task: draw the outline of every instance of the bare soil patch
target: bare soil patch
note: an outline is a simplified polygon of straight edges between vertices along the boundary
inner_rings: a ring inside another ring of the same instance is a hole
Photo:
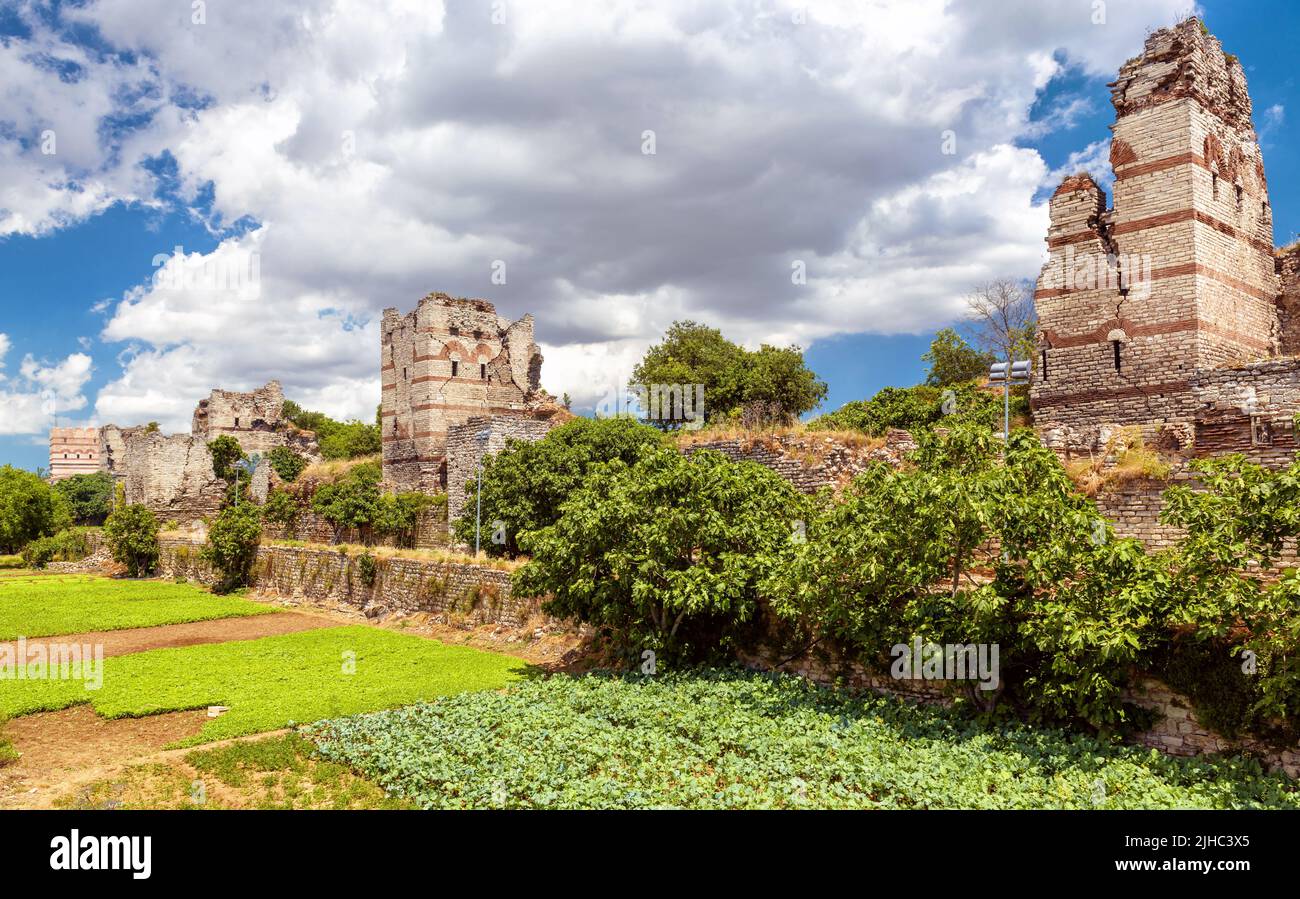
[[[155,649],[244,640],[335,626],[339,623],[323,616],[294,612],[282,612],[269,614],[110,631],[103,631],[45,637],[26,640],[28,650],[40,643],[53,644],[102,645],[105,657],[122,655]],[[11,652],[15,651],[13,642],[6,644]],[[7,646],[0,642],[0,652]]]

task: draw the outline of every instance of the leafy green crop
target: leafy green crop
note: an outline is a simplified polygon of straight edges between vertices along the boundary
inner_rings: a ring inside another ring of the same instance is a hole
[[[526,681],[505,692],[467,693],[405,708],[318,723],[303,730],[325,758],[349,765],[393,794],[427,808],[1280,808],[1300,808],[1299,787],[1281,775],[1265,775],[1256,762],[1239,758],[1184,759],[1058,731],[1011,725],[993,731],[958,713],[874,696],[857,697],[796,678],[735,671],[707,671],[650,678],[594,675]]]
[[[13,577],[0,581],[0,640],[114,630],[270,613],[276,610],[241,598],[215,596],[193,585],[156,581],[135,581],[78,575]]]
[[[462,691],[501,688],[524,666],[519,659],[359,625],[329,628],[251,640],[155,650],[105,659],[102,688],[88,691],[81,680],[0,680],[0,717],[57,709],[87,701],[105,717],[134,717],[214,705],[227,706],[229,711],[210,721],[200,733],[177,744],[190,745],[289,726],[294,723],[385,708]]]

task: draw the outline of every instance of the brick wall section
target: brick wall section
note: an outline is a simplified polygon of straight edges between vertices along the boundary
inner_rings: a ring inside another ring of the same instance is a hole
[[[872,461],[881,461],[891,465],[899,465],[906,454],[914,450],[917,445],[907,431],[890,429],[881,445],[847,443],[832,437],[819,436],[814,432],[799,435],[759,434],[751,437],[696,443],[684,447],[683,451],[690,452],[705,449],[721,453],[733,461],[753,461],[770,468],[802,492],[811,493],[826,487],[841,488]]]
[[[165,521],[174,520],[182,525],[217,514],[226,485],[214,477],[208,442],[220,436],[232,436],[246,453],[264,456],[253,477],[252,492],[257,501],[263,501],[270,488],[270,470],[266,454],[275,447],[287,445],[314,463],[320,459],[314,435],[297,429],[282,416],[284,396],[278,382],[273,381],[256,390],[244,393],[214,389],[208,399],[200,401],[193,416],[191,434],[166,435],[145,425],[125,428],[110,424],[99,429],[99,452],[102,468],[124,486],[127,502],[146,505]]]
[[[462,614],[472,623],[498,623],[513,627],[521,626],[539,609],[540,599],[512,597],[509,571],[470,562],[393,558],[379,559],[374,585],[364,584],[355,557],[326,548],[260,546],[252,575],[255,589],[322,602],[332,602],[372,613],[401,611]],[[211,570],[198,556],[202,545],[180,541],[162,541],[159,572],[166,577],[184,577],[207,585],[215,582]]]
[[[463,514],[466,500],[466,485],[475,479],[478,465],[484,457],[504,450],[511,441],[535,442],[544,438],[549,431],[560,424],[560,416],[536,418],[526,414],[503,414],[471,417],[461,424],[448,427],[445,448],[447,479],[447,529]],[[484,522],[484,528],[490,532],[489,524]]]

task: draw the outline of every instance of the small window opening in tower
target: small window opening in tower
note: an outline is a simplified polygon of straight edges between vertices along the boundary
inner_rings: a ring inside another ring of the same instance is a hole
[[[1240,210],[1243,203],[1244,191],[1242,185],[1236,185],[1236,191],[1237,205]]]
[[[1219,198],[1219,180],[1217,172],[1212,172],[1212,197],[1216,202]]]
[[[408,380],[408,370],[405,366],[403,369],[403,380]]]
[[[481,339],[482,335],[482,331],[478,329],[474,329],[473,336],[475,340]]]
[[[458,376],[459,364],[457,361],[452,361],[451,366],[451,377],[455,378]]]
[[[241,418],[237,417],[234,420],[234,427],[239,429],[240,425],[240,419]]]
[[[487,380],[487,372],[485,363],[480,363],[480,378],[483,380]]]
[[[1042,378],[1045,384],[1048,380],[1048,362],[1046,349],[1041,350],[1041,362]]]
[[[1117,372],[1121,372],[1121,341],[1117,340],[1112,340],[1113,350],[1114,367]]]
[[[459,336],[460,332],[458,326],[452,326],[448,329],[451,336]]]

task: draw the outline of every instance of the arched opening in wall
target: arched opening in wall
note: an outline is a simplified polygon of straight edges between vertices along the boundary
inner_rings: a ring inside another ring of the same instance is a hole
[[[1236,192],[1237,207],[1240,212],[1243,205],[1244,193],[1244,188],[1239,184],[1235,186]]]
[[[235,417],[234,422],[234,427],[239,429],[240,425],[240,419],[239,417]]]
[[[1122,328],[1111,329],[1106,338],[1112,343],[1113,361],[1115,370],[1118,374],[1122,369],[1121,344],[1127,340],[1127,335]]]
[[[1212,179],[1212,197],[1214,201],[1218,201],[1219,197],[1219,179],[1217,171],[1211,171]]]

